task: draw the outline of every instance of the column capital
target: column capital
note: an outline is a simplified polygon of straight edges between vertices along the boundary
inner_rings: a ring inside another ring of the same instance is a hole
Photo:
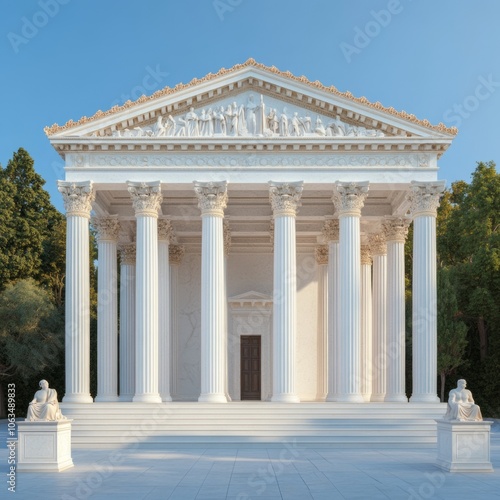
[[[158,212],[160,208],[162,200],[161,187],[161,181],[147,182],[137,182],[127,181],[128,188],[132,201],[136,216],[143,215],[153,217],[158,217]]]
[[[386,241],[392,241],[405,242],[408,233],[408,229],[412,219],[405,217],[386,217],[382,224],[383,230],[385,237]]]
[[[91,220],[92,225],[96,231],[97,235],[97,241],[107,241],[116,242],[118,239],[120,228],[120,224],[117,215],[113,216],[107,216],[93,217]]]
[[[169,245],[169,261],[171,265],[180,265],[184,256],[185,252],[185,247],[181,245]]]
[[[322,246],[317,246],[315,249],[315,253],[316,263],[319,265],[327,265],[328,263],[329,251],[328,245],[320,245]]]
[[[360,251],[361,265],[372,265],[372,259],[371,250],[369,245],[361,245]]]
[[[198,199],[198,206],[201,211],[201,215],[213,215],[223,217],[224,215],[224,210],[227,206],[228,199],[227,190],[227,181],[217,182],[202,182],[194,181],[194,190]]]
[[[326,219],[323,226],[322,231],[323,237],[324,235],[325,240],[330,241],[339,241],[339,219]]]
[[[230,250],[231,246],[231,231],[228,219],[224,219],[223,224],[223,230],[224,248],[224,252],[226,256],[229,255]]]
[[[274,216],[279,216],[284,215],[295,216],[297,209],[301,204],[300,199],[303,188],[303,181],[287,183],[282,183],[269,181],[269,196]]]
[[[445,181],[427,182],[422,182],[412,181],[411,184],[410,191],[407,195],[406,199],[410,202],[411,206],[410,210],[413,217],[426,215],[435,217],[437,212],[441,197],[445,187]]]
[[[387,255],[387,246],[386,242],[385,233],[381,232],[382,233],[375,233],[369,234],[369,242],[370,248],[372,255]]]
[[[92,181],[72,182],[62,181],[58,181],[58,190],[62,195],[66,212],[66,216],[79,216],[87,218],[90,218],[90,212],[92,208],[92,203],[95,199],[95,193],[92,186]]]
[[[136,243],[125,243],[120,245],[118,249],[119,253],[120,261],[122,265],[136,265]]]
[[[173,237],[173,228],[169,219],[159,218],[158,223],[158,241],[165,241],[171,242]]]
[[[344,182],[336,181],[336,188],[333,193],[332,200],[336,209],[340,216],[355,216],[359,217],[365,200],[368,195],[369,185],[369,181],[361,182]]]

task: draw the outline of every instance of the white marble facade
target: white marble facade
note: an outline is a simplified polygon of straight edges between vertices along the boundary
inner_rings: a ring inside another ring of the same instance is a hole
[[[452,141],[455,131],[323,86],[251,61],[107,112],[46,130],[51,142],[66,161],[66,179],[59,182],[68,217],[66,383],[65,402],[89,403],[89,360],[88,277],[83,270],[87,264],[89,222],[98,230],[99,255],[98,390],[96,401],[166,402],[179,400],[224,403],[241,399],[242,355],[241,336],[260,336],[260,375],[260,399],[286,403],[303,401],[370,402],[409,402],[404,390],[404,303],[400,301],[404,277],[404,248],[407,226],[414,220],[414,292],[413,391],[410,402],[436,402],[435,217],[443,182],[437,180],[437,160]],[[120,293],[120,329],[117,325],[118,289]],[[119,264],[123,282],[115,283]]]

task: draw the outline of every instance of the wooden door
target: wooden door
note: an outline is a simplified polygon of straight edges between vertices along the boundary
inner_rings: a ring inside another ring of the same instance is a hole
[[[241,373],[240,377],[241,383],[241,400],[261,400],[261,336],[252,335],[254,336],[241,336]]]

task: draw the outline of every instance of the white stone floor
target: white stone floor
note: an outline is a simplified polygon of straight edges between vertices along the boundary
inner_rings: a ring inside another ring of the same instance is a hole
[[[491,436],[491,460],[495,471],[491,473],[446,473],[435,467],[436,448],[412,449],[400,449],[306,448],[296,447],[292,439],[277,447],[229,448],[211,447],[161,450],[133,449],[119,450],[73,449],[74,468],[58,473],[16,473],[16,493],[10,497],[5,479],[0,482],[0,498],[40,500],[107,499],[138,500],[169,499],[187,500],[191,499],[220,500],[276,499],[319,500],[346,499],[376,500],[380,499],[409,500],[435,499],[458,500],[476,500],[500,499],[500,424],[494,423]],[[0,448],[0,472],[4,478],[7,471],[7,451],[4,445]],[[0,439],[6,443],[6,426],[4,421],[0,425]]]

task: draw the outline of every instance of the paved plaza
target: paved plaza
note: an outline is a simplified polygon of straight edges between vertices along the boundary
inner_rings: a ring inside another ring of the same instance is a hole
[[[94,499],[150,500],[229,499],[247,500],[252,499],[316,499],[320,500],[341,499],[407,499],[484,500],[500,498],[500,424],[495,421],[491,436],[491,459],[495,472],[487,474],[444,473],[434,466],[436,448],[406,449],[301,448],[296,446],[292,439],[270,449],[264,445],[257,447],[226,448],[208,447],[158,450],[138,449],[105,450],[101,449],[73,449],[74,468],[58,473],[17,473],[15,499]],[[4,446],[0,453],[1,473],[7,473],[7,451]],[[0,498],[8,498],[7,481],[3,481]],[[6,426],[4,422],[1,426],[1,439],[6,442]]]

